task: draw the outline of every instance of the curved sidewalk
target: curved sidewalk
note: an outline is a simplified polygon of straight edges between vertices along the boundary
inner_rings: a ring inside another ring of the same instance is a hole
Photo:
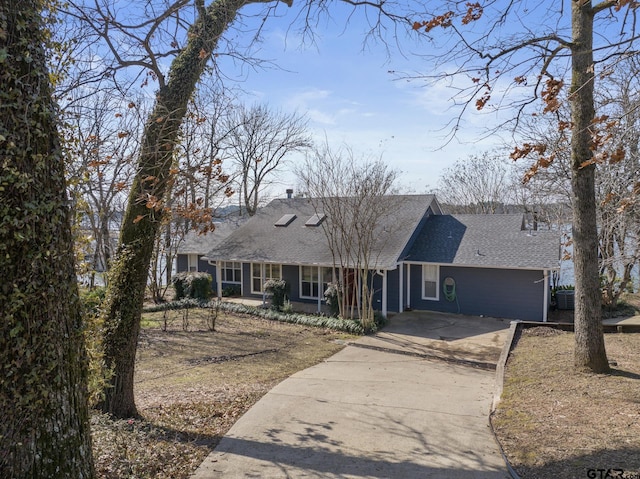
[[[421,316],[405,318],[400,314],[383,333],[393,335],[393,349],[371,344],[371,338],[359,339],[366,347],[349,346],[324,362],[295,374],[272,389],[237,422],[202,464],[193,477],[197,479],[224,478],[418,478],[502,479],[510,477],[489,427],[488,419],[495,373],[486,369],[426,358],[416,353],[415,347],[424,352],[446,340],[427,337],[437,333],[420,334],[421,326],[428,328],[436,324]],[[492,332],[485,331],[488,318],[476,318],[478,329],[474,331],[472,322],[463,324],[467,341],[487,334],[484,341],[496,342],[495,334],[503,335],[502,325],[491,325]],[[443,327],[451,329],[457,320],[445,317]],[[459,343],[455,348],[459,356],[462,350]],[[403,342],[413,346],[403,350]],[[448,338],[454,342],[466,338]]]

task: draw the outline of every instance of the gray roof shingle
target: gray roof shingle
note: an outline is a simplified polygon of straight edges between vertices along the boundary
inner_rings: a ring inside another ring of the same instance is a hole
[[[203,255],[209,251],[214,247],[226,239],[232,232],[236,230],[246,222],[247,217],[239,217],[215,223],[215,229],[205,234],[199,234],[195,231],[191,231],[186,234],[183,240],[178,247],[177,254],[194,254]]]
[[[467,215],[441,215],[431,216],[426,222],[420,234],[405,259],[409,261],[467,266],[533,269],[555,269],[559,268],[560,248],[560,233],[548,231],[522,231],[523,216],[506,214],[486,215]]]
[[[267,262],[285,264],[312,264],[333,266],[333,258],[323,228],[331,226],[331,218],[327,217],[319,226],[304,226],[317,212],[309,198],[275,199],[260,210],[240,228],[235,231],[206,255],[207,259],[212,260],[259,262]],[[375,232],[376,244],[376,257],[371,267],[384,269],[394,267],[412,235],[425,215],[430,206],[438,208],[434,195],[406,195],[382,197],[380,201],[388,202],[386,210],[390,213],[378,219],[379,224]],[[276,221],[289,213],[297,216],[286,226],[275,226]]]

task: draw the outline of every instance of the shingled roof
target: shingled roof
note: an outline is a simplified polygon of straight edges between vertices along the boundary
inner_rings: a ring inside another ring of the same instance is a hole
[[[194,254],[203,255],[209,251],[214,247],[226,239],[232,232],[236,230],[246,222],[247,217],[239,217],[235,218],[229,218],[224,221],[216,222],[214,230],[204,234],[199,234],[193,230],[187,233],[177,249],[178,254]]]
[[[518,268],[527,269],[555,269],[559,268],[560,250],[560,236],[557,232],[523,230],[523,215],[480,215],[469,214],[465,215],[439,215],[429,217],[405,259],[409,261],[477,267]]]
[[[217,261],[269,262],[271,263],[333,266],[333,260],[323,227],[330,228],[332,219],[328,217],[322,221],[313,215],[325,213],[315,209],[311,200],[307,198],[275,199],[260,210],[240,228],[235,231],[206,255],[206,260]],[[378,200],[387,202],[392,214],[381,217],[376,231],[377,245],[375,260],[371,267],[383,269],[393,269],[430,207],[440,210],[433,195],[405,195],[383,197]]]

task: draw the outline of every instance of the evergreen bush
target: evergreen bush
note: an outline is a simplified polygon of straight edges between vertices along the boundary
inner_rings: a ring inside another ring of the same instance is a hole
[[[182,272],[173,276],[172,281],[173,282],[175,294],[174,300],[180,300],[184,298],[191,298],[203,301],[209,299],[212,293],[212,277],[209,273],[201,272]]]
[[[272,299],[272,308],[279,311],[284,307],[285,301],[288,295],[289,289],[289,285],[285,280],[279,279],[270,279],[264,283],[264,288],[267,293],[271,295]]]

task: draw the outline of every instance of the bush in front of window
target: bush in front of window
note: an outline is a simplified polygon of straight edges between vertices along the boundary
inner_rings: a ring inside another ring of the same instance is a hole
[[[185,298],[191,298],[201,300],[206,300],[211,296],[212,288],[212,277],[209,273],[201,272],[182,272],[173,276],[172,281],[174,287],[175,295],[174,299],[179,300]]]
[[[289,285],[285,280],[281,279],[270,279],[264,283],[264,288],[267,293],[271,295],[272,304],[272,308],[276,310],[282,310],[289,293]]]
[[[332,317],[338,317],[340,313],[339,298],[339,283],[328,283],[327,289],[325,290],[324,295],[325,301],[329,309],[329,315]]]
[[[222,296],[225,297],[237,297],[241,295],[241,286],[239,285],[229,285],[222,289]]]

